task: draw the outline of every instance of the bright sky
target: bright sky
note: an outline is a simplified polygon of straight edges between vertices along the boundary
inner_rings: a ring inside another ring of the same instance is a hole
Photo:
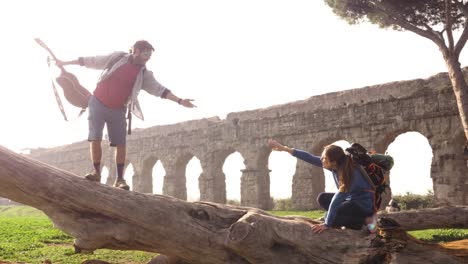
[[[227,113],[266,107],[290,102],[329,92],[361,87],[394,81],[428,77],[446,70],[443,59],[435,44],[410,32],[399,32],[383,30],[369,24],[351,26],[336,17],[321,0],[248,0],[229,1],[225,0],[103,1],[85,0],[79,1],[17,0],[0,2],[0,22],[2,26],[0,47],[3,53],[0,63],[2,91],[2,128],[0,132],[0,145],[17,151],[24,148],[49,147],[67,144],[87,139],[87,121],[85,116],[74,122],[64,122],[53,96],[45,51],[33,41],[34,36],[41,38],[60,59],[67,60],[82,56],[104,54],[116,50],[127,50],[137,39],[146,39],[155,46],[156,52],[147,65],[155,74],[158,80],[180,97],[193,98],[199,108],[187,109],[144,93],[140,97],[146,121],[134,121],[134,127],[147,127],[215,116],[224,118]],[[99,72],[72,65],[69,70],[77,75],[84,86],[93,91]],[[274,197],[289,196],[281,187],[288,178],[272,172],[272,187]],[[429,181],[429,165],[426,164],[421,177]],[[401,187],[391,187],[405,193],[403,186],[421,186],[403,183]],[[461,64],[466,65],[466,53],[462,53]],[[76,115],[76,109],[68,110],[70,116]],[[283,163],[290,157],[279,156]],[[428,139],[422,138],[422,150]],[[294,172],[295,159],[289,167]],[[414,187],[413,192],[426,193]],[[427,155],[432,155],[429,147]]]

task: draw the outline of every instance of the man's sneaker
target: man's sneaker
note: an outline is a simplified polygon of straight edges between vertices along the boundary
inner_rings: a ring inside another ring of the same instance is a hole
[[[91,172],[85,175],[84,178],[90,181],[100,182],[101,178],[100,173],[99,175],[96,171],[92,171],[94,172]]]
[[[130,189],[128,185],[127,185],[125,180],[123,179],[117,179],[115,183],[114,182],[114,187],[120,188],[125,190],[129,190]]]

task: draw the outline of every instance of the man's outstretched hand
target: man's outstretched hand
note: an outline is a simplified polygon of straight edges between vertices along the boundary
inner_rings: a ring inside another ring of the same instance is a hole
[[[189,108],[193,108],[198,107],[192,103],[195,100],[193,99],[184,99],[182,100],[181,100],[180,104],[185,107]]]

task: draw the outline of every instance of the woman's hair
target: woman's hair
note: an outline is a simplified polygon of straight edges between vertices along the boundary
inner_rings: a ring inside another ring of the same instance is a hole
[[[354,168],[354,164],[351,158],[347,155],[345,153],[342,148],[336,145],[327,145],[324,149],[327,158],[329,162],[336,162],[337,166],[337,173],[339,177],[340,187],[340,192],[343,186],[343,191],[347,191],[350,185],[352,179]]]

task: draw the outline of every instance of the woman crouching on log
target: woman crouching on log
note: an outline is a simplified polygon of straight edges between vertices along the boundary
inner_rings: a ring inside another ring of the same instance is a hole
[[[318,204],[327,211],[324,223],[312,226],[314,232],[320,233],[329,228],[339,228],[344,227],[352,229],[360,229],[367,223],[370,232],[374,232],[375,223],[372,223],[373,217],[373,194],[371,191],[373,188],[353,162],[353,160],[345,153],[341,147],[334,145],[326,145],[323,151],[321,157],[313,155],[305,151],[293,148],[283,145],[275,140],[269,138],[268,143],[273,150],[288,152],[293,156],[314,165],[331,171],[336,185],[339,191],[336,193],[320,193],[317,198]]]

